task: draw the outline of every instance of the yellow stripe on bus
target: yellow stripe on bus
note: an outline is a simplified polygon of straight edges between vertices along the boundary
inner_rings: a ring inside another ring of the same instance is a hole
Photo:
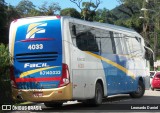
[[[20,78],[26,77],[27,76],[41,71],[50,69],[60,67],[58,66],[53,66],[51,67],[41,68],[32,70],[25,72],[23,72],[20,76]]]
[[[96,54],[86,51],[86,53],[87,53],[99,59],[104,61],[109,64],[110,64],[115,67],[119,69],[128,75],[132,77],[131,78],[135,79],[135,74],[124,67],[110,60]]]
[[[29,32],[34,28],[40,25],[41,24],[43,23],[32,23],[34,24],[30,24],[28,28],[27,33]]]

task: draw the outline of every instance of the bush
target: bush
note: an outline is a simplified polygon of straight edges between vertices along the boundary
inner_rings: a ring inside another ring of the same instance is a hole
[[[9,75],[8,70],[10,66],[10,58],[8,46],[3,45],[5,44],[0,44],[0,80],[3,79],[9,79]]]
[[[5,44],[0,44],[0,105],[5,104],[10,104],[12,103],[11,94],[11,89],[10,78],[9,74],[10,60],[9,50],[8,46],[3,45]]]

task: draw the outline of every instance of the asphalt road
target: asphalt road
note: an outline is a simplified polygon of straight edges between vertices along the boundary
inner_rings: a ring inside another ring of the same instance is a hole
[[[143,112],[160,112],[160,90],[152,91],[147,89],[143,97],[142,98],[134,99],[132,98],[127,94],[112,96],[109,97],[104,99],[102,105],[101,105],[97,107],[93,107],[85,105],[79,102],[75,101],[68,102],[63,104],[63,106],[59,108],[55,108],[45,107],[46,106],[42,103],[36,103],[28,104],[25,106],[41,106],[42,110],[42,112],[86,112],[105,112],[107,111],[122,112],[120,111],[125,112],[123,111],[133,112],[135,113],[136,111],[139,112],[139,111],[141,112],[145,111]],[[32,110],[31,110],[29,111],[24,111],[27,112],[37,112]],[[17,111],[12,111],[15,112],[19,112]]]

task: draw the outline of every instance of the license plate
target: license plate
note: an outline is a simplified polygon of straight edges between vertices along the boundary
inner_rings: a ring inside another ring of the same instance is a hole
[[[33,95],[33,97],[42,97],[43,96],[43,92],[34,92]]]

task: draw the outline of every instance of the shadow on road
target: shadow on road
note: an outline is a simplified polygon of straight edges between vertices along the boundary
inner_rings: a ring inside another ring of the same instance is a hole
[[[63,111],[67,112],[72,111],[77,111],[96,110],[100,111],[99,110],[103,111],[104,110],[131,110],[131,106],[135,105],[136,106],[142,106],[146,105],[147,107],[147,105],[158,104],[160,103],[160,99],[159,99],[160,97],[156,96],[145,96],[141,98],[135,99],[132,98],[128,95],[118,95],[120,96],[116,95],[118,96],[114,96],[103,99],[103,104],[97,107],[93,107],[86,105],[82,103],[77,103],[69,105],[63,105],[63,107],[59,108],[50,108],[45,107],[43,108],[42,106],[43,111],[52,111],[56,112],[56,111],[58,112]],[[153,100],[157,100],[158,101],[153,101]]]

